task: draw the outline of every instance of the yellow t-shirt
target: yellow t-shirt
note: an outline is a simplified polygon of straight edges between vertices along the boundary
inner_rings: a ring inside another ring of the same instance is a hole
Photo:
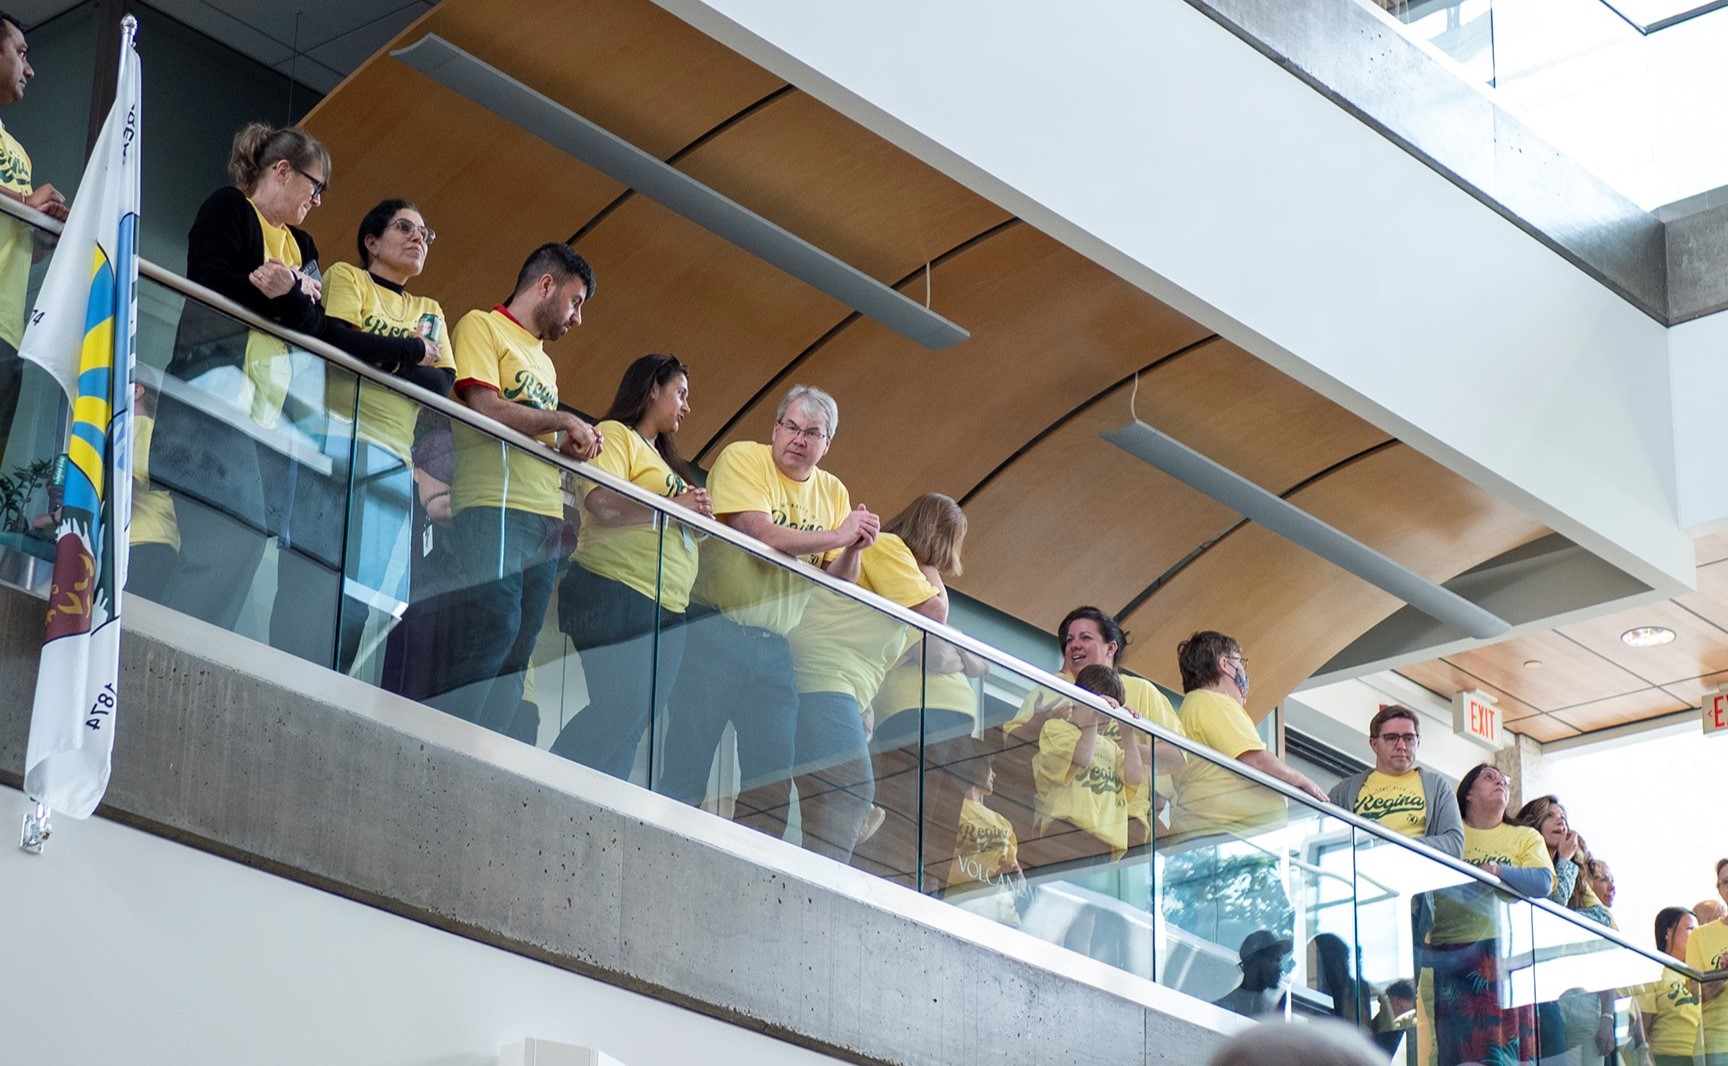
[[[391,337],[418,337],[427,335],[423,320],[430,318],[440,352],[436,367],[450,369],[455,367],[443,312],[436,300],[395,291],[377,282],[368,272],[348,263],[337,263],[324,275],[323,298],[326,315],[348,322],[364,332]],[[410,463],[418,408],[414,401],[371,383],[360,391],[355,429],[356,438],[384,447],[406,463]],[[356,377],[335,369],[327,375],[326,402],[331,413],[343,418],[356,417]]]
[[[1721,920],[1715,920],[1698,927],[1691,933],[1688,943],[1686,962],[1689,966],[1702,972],[1728,969],[1728,926]],[[1711,1055],[1728,1053],[1728,993],[1724,993],[1701,1005],[1701,1017],[1703,1040],[1703,1051]]]
[[[660,515],[655,511],[648,520],[622,525],[606,525],[585,512],[573,559],[591,573],[624,584],[651,600],[656,599],[669,611],[685,612],[697,571],[697,550],[694,532],[680,522],[669,523],[662,537]],[[609,419],[595,426],[604,441],[602,453],[591,464],[656,495],[673,498],[688,490],[686,482],[670,466],[663,457],[636,429]],[[581,479],[578,490],[585,501],[597,484]]]
[[[736,441],[721,452],[712,467],[707,486],[716,517],[753,511],[767,514],[775,525],[798,530],[831,530],[838,526],[852,510],[848,492],[838,478],[818,468],[802,483],[786,477],[774,464],[769,444]],[[762,561],[729,544],[711,537],[703,546],[693,599],[720,610],[735,623],[788,635],[798,623],[813,586],[802,577]],[[804,558],[815,567],[839,554],[837,550]]]
[[[1651,1052],[1658,1055],[1685,1057],[1695,1056],[1699,1052],[1701,1016],[1700,1001],[1689,980],[1673,969],[1666,969],[1659,980],[1636,990],[1635,997],[1640,1013],[1655,1016],[1656,1020],[1646,1037]]]
[[[1175,711],[1163,693],[1150,680],[1120,673],[1125,695],[1124,705],[1144,718],[1178,735],[1186,735]],[[1043,689],[1034,689],[1023,701],[1014,717],[1003,729],[1009,734],[1032,717],[1038,705],[1056,699],[1055,694]],[[1130,816],[1144,822],[1151,832],[1151,794],[1146,785],[1128,786]],[[1174,774],[1156,774],[1151,783],[1158,794],[1168,797],[1173,794],[1175,787]],[[1147,763],[1151,762],[1152,746],[1145,734],[1138,734],[1136,742],[1140,744]],[[1056,675],[1072,683],[1075,677],[1066,671],[1061,671]],[[1113,739],[1120,739],[1119,727],[1112,723]]]
[[[962,671],[926,674],[924,660],[916,650],[924,644],[924,634],[920,632],[908,633],[908,646],[896,664],[889,670],[877,692],[874,703],[877,727],[896,714],[919,711],[920,705],[927,709],[955,711],[976,720],[978,712],[977,697],[970,678]]]
[[[1418,838],[1424,835],[1427,827],[1426,797],[1419,771],[1414,768],[1404,774],[1394,776],[1375,771],[1371,772],[1359,792],[1353,812],[1365,819],[1378,822],[1385,827],[1410,838]]]
[[[274,335],[257,331],[249,331],[243,370],[254,387],[249,415],[258,426],[273,427],[278,423],[291,382],[290,344]],[[252,203],[260,227],[267,260],[276,259],[297,270],[303,265],[298,244],[288,226],[272,226]]]
[[[1183,833],[1220,832],[1263,828],[1282,823],[1285,807],[1284,797],[1197,756],[1189,758],[1176,777],[1174,828]],[[1229,696],[1206,690],[1187,692],[1178,713],[1187,736],[1233,760],[1248,752],[1266,749],[1245,709]]]
[[[1040,732],[1038,753],[1033,758],[1033,773],[1036,790],[1035,824],[1041,834],[1056,819],[1065,819],[1111,847],[1113,857],[1120,857],[1127,849],[1128,798],[1123,778],[1125,759],[1121,746],[1101,729],[1096,739],[1090,764],[1083,770],[1073,765],[1073,756],[1083,731],[1072,723],[1059,719],[1046,720]]]
[[[954,861],[947,880],[950,891],[970,883],[1003,884],[1003,879],[1018,868],[1016,838],[1012,824],[1006,817],[990,809],[981,801],[968,797],[963,801],[957,832]]]
[[[536,337],[501,310],[467,312],[452,332],[458,394],[464,387],[479,386],[495,389],[504,400],[546,411],[557,410],[558,393],[555,367]],[[452,510],[482,507],[507,509],[562,518],[561,468],[543,458],[459,424],[455,426],[456,479],[452,487]],[[535,438],[550,447],[556,444],[556,434],[548,432]]]
[[[853,695],[861,708],[872,703],[888,669],[909,640],[909,626],[869,606],[825,590],[813,594],[804,611],[801,623],[789,633],[796,687],[800,693],[837,692]],[[939,593],[923,574],[909,548],[895,534],[883,533],[860,556],[858,586],[908,608],[924,602]]]
[[[1436,944],[1457,944],[1493,939],[1498,927],[1498,911],[1503,905],[1498,894],[1473,881],[1466,885],[1436,893],[1434,905],[1435,922],[1429,940]],[[1484,831],[1465,824],[1463,861],[1476,865],[1493,862],[1505,867],[1554,869],[1541,833],[1529,827],[1502,824]]]
[[[34,238],[32,226],[8,216],[0,216],[0,337],[15,349],[21,344],[24,325]],[[0,187],[26,197],[33,193],[31,160],[19,142],[0,124]]]
[[[179,551],[180,540],[173,498],[167,490],[149,488],[149,456],[154,430],[154,418],[135,413],[133,419],[133,492],[129,542],[133,544],[163,544]]]

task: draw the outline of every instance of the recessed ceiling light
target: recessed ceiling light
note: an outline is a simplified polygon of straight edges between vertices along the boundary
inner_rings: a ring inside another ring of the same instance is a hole
[[[1523,666],[1528,669],[1541,669],[1544,665],[1543,660],[1532,659],[1524,662]]]
[[[1637,648],[1653,647],[1669,644],[1675,640],[1676,634],[1673,630],[1658,626],[1641,626],[1626,630],[1621,636],[1622,642],[1629,646]]]

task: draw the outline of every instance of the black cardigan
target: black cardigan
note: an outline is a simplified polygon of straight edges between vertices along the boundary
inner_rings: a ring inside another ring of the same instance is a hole
[[[329,316],[297,286],[281,296],[269,299],[252,284],[248,275],[267,259],[256,213],[243,191],[227,186],[212,193],[201,206],[188,236],[187,277],[281,326],[316,337],[369,364],[394,372],[418,364],[425,349],[419,338],[389,337],[364,332]],[[243,364],[246,330],[227,316],[189,300],[180,324],[170,373],[187,381],[215,367]],[[306,270],[317,270],[317,249],[309,234],[290,226]]]

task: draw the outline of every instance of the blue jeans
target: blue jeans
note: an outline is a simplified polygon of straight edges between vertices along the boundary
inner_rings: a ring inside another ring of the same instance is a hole
[[[686,652],[668,710],[668,727],[662,760],[654,777],[654,789],[688,804],[697,805],[705,798],[710,766],[727,723],[735,725],[744,792],[739,797],[740,818],[771,832],[776,821],[783,827],[789,804],[789,776],[793,760],[798,703],[789,644],[784,636],[765,630],[737,625],[718,613],[687,622]]]
[[[795,739],[795,765],[804,848],[841,861],[850,861],[861,828],[875,797],[875,777],[859,705],[851,693],[817,692],[800,694]]]
[[[580,655],[589,695],[589,705],[565,724],[550,751],[621,779],[629,779],[641,740],[656,713],[666,706],[684,655],[684,614],[661,609],[658,603],[625,584],[595,575],[578,564],[570,567],[558,589],[560,629],[569,636]]]
[[[450,667],[451,691],[430,700],[433,705],[456,716],[502,733],[508,729],[522,701],[524,675],[556,582],[562,519],[508,508],[473,507],[456,513],[452,525],[465,572],[473,584],[452,598],[463,619],[465,638],[458,647]]]

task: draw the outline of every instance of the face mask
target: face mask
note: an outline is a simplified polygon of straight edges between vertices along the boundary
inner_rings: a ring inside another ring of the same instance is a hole
[[[1234,665],[1236,670],[1234,681],[1243,700],[1247,698],[1250,686],[1250,682],[1245,664],[1238,662]]]

